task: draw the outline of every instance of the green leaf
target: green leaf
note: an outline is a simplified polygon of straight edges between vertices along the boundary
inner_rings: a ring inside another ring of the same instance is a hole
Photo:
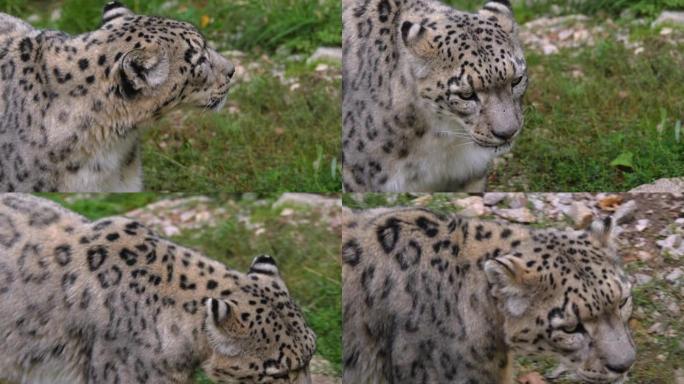
[[[634,169],[634,154],[628,151],[622,153],[613,160],[610,164],[613,167],[615,167],[625,171]]]

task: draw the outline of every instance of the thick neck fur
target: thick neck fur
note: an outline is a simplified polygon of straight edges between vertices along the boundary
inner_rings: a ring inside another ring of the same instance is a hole
[[[100,190],[117,191],[133,191],[140,190],[137,124],[152,118],[158,101],[139,95],[135,101],[127,100],[121,87],[120,60],[126,49],[122,48],[121,52],[111,49],[111,44],[105,44],[107,32],[99,31],[73,37],[54,31],[27,30],[27,25],[20,24],[9,37],[0,41],[0,67],[2,67],[0,109],[4,113],[0,122],[0,141],[5,157],[0,165],[0,191],[74,191],[95,192]]]
[[[497,384],[510,382],[510,358],[503,327],[504,316],[490,292],[490,287],[482,266],[484,260],[506,250],[497,245],[474,240],[493,230],[474,220],[443,220],[426,211],[415,210],[406,214],[379,216],[369,222],[362,219],[343,231],[344,339],[345,383],[468,383]]]
[[[132,108],[125,98],[120,82],[119,59],[125,52],[112,51],[109,46],[94,44],[107,38],[104,33],[99,31],[73,37],[67,37],[61,34],[41,33],[36,38],[42,49],[40,59],[42,76],[47,80],[44,89],[49,95],[60,95],[59,101],[55,99],[48,99],[45,123],[51,134],[57,137],[72,134],[76,127],[83,133],[83,152],[88,153],[122,138],[138,124],[152,117],[152,112],[144,108]]]

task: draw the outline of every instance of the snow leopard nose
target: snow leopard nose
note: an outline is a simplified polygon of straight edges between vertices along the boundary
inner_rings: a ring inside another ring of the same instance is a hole
[[[630,369],[632,364],[630,363],[623,364],[617,365],[606,364],[606,368],[610,371],[615,373],[622,374],[626,372]]]
[[[506,122],[501,126],[493,127],[492,134],[499,139],[506,141],[510,140],[518,131],[518,125],[513,122]]]
[[[502,102],[497,100],[485,112],[487,116],[491,134],[497,138],[504,141],[510,141],[520,129],[521,125],[515,112],[513,103],[509,102]]]

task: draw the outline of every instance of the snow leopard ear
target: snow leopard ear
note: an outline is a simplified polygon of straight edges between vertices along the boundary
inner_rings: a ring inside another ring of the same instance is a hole
[[[488,19],[495,18],[496,20],[506,32],[513,32],[515,29],[515,21],[512,6],[509,0],[488,0],[479,12],[480,15]]]
[[[249,329],[240,318],[240,315],[234,304],[229,301],[220,300],[208,298],[205,305],[207,314],[206,327],[206,331],[211,345],[223,355],[231,356],[235,356],[241,353],[241,349],[235,341],[249,334]]]
[[[106,4],[103,10],[102,25],[104,25],[114,20],[127,16],[133,16],[134,14],[130,9],[126,8],[123,4],[118,1],[113,1]]]
[[[169,59],[165,52],[160,49],[135,49],[125,54],[120,60],[120,88],[122,95],[129,99],[134,97],[143,91],[149,89],[153,89],[165,83],[169,75]]]
[[[492,294],[503,303],[504,309],[513,316],[519,316],[523,314],[531,304],[531,299],[529,292],[534,279],[531,273],[522,266],[519,259],[512,255],[504,255],[485,262],[484,267],[485,273],[489,283],[492,285]]]
[[[613,216],[609,216],[602,219],[598,219],[593,222],[588,230],[591,237],[598,242],[601,246],[612,249],[616,249],[617,239],[619,236],[621,231],[616,222],[616,220]]]
[[[254,258],[250,267],[248,274],[259,274],[278,277],[279,275],[279,271],[275,260],[271,256],[267,255],[261,255]]]
[[[437,52],[437,48],[433,45],[432,38],[432,32],[419,23],[415,23],[410,21],[404,21],[401,26],[401,34],[402,40],[410,52],[420,58],[427,59],[435,56]]]

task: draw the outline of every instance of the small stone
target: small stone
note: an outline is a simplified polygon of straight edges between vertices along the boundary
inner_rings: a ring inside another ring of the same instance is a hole
[[[266,233],[266,229],[262,227],[257,229],[256,228],[255,235],[258,236],[263,234]]]
[[[509,208],[514,209],[522,208],[526,207],[528,203],[528,199],[524,193],[512,193],[507,195],[508,204]]]
[[[678,368],[680,369],[675,370],[674,374],[675,376],[675,384],[684,384],[684,368]]]
[[[593,213],[584,203],[580,202],[573,202],[568,213],[568,215],[573,222],[575,229],[584,229],[588,227],[591,223],[593,218]]]
[[[568,205],[572,204],[575,200],[573,194],[569,193],[558,193],[557,196],[558,200],[561,204]]]
[[[181,214],[180,217],[181,222],[188,222],[194,218],[195,214],[195,212],[193,211],[186,211]]]
[[[659,322],[655,322],[647,331],[648,333],[655,334],[662,334],[665,330],[665,325]]]
[[[660,31],[660,35],[663,36],[669,35],[672,34],[673,30],[672,28],[664,28]]]
[[[636,253],[636,257],[641,261],[646,262],[653,259],[654,255],[646,251],[641,250]]]
[[[662,362],[663,362],[667,360],[667,356],[663,354],[660,354],[656,356],[656,359]]]
[[[664,249],[674,249],[679,248],[682,243],[682,239],[681,235],[675,234],[667,237],[666,239],[657,241],[656,242],[657,245]]]
[[[514,222],[526,224],[533,223],[537,222],[537,218],[531,213],[529,209],[525,208],[520,208],[516,209],[498,209],[493,212],[500,217]]]
[[[639,220],[638,220],[636,225],[635,228],[638,232],[642,232],[649,226],[650,222],[648,219],[641,219]]]
[[[322,207],[327,208],[340,207],[342,206],[341,199],[337,198],[330,198],[314,194],[300,193],[284,193],[273,206],[275,208],[288,204],[300,205],[314,207]],[[363,195],[359,194],[360,201],[363,201]]]
[[[167,225],[163,227],[163,231],[165,235],[166,236],[170,237],[175,236],[180,234],[181,232],[179,228],[173,225]]]
[[[679,279],[683,276],[684,276],[684,270],[683,272],[681,268],[676,268],[670,272],[665,278],[665,280],[672,284],[673,284],[677,283]]]
[[[325,60],[333,62],[342,62],[342,50],[343,49],[339,48],[319,47],[306,62],[311,63],[321,60]]]
[[[570,29],[566,29],[568,30],[563,30],[558,33],[558,40],[563,41],[570,39],[574,34],[574,30]]]
[[[645,274],[640,273],[636,273],[634,276],[636,280],[636,285],[640,286],[643,285],[647,284],[654,279],[650,276]]]
[[[486,206],[494,206],[498,204],[503,201],[506,197],[507,193],[486,193],[485,195],[484,193],[483,201]]]
[[[558,54],[559,50],[554,44],[549,43],[542,45],[542,52],[546,55]]]
[[[329,65],[325,64],[318,64],[315,69],[316,72],[325,72],[329,70]]]
[[[467,217],[478,217],[483,215],[487,212],[482,198],[478,196],[472,196],[470,197],[456,200],[452,203],[463,208],[458,214]]]
[[[62,16],[62,12],[61,8],[57,8],[51,13],[50,17],[50,21],[52,22],[56,22],[60,20]]]
[[[290,208],[285,208],[287,209],[283,209],[283,211],[281,213],[281,217],[288,217],[293,215],[294,214],[294,210]]]
[[[676,316],[680,315],[681,309],[677,302],[671,302],[667,307],[668,311],[672,314]]]

